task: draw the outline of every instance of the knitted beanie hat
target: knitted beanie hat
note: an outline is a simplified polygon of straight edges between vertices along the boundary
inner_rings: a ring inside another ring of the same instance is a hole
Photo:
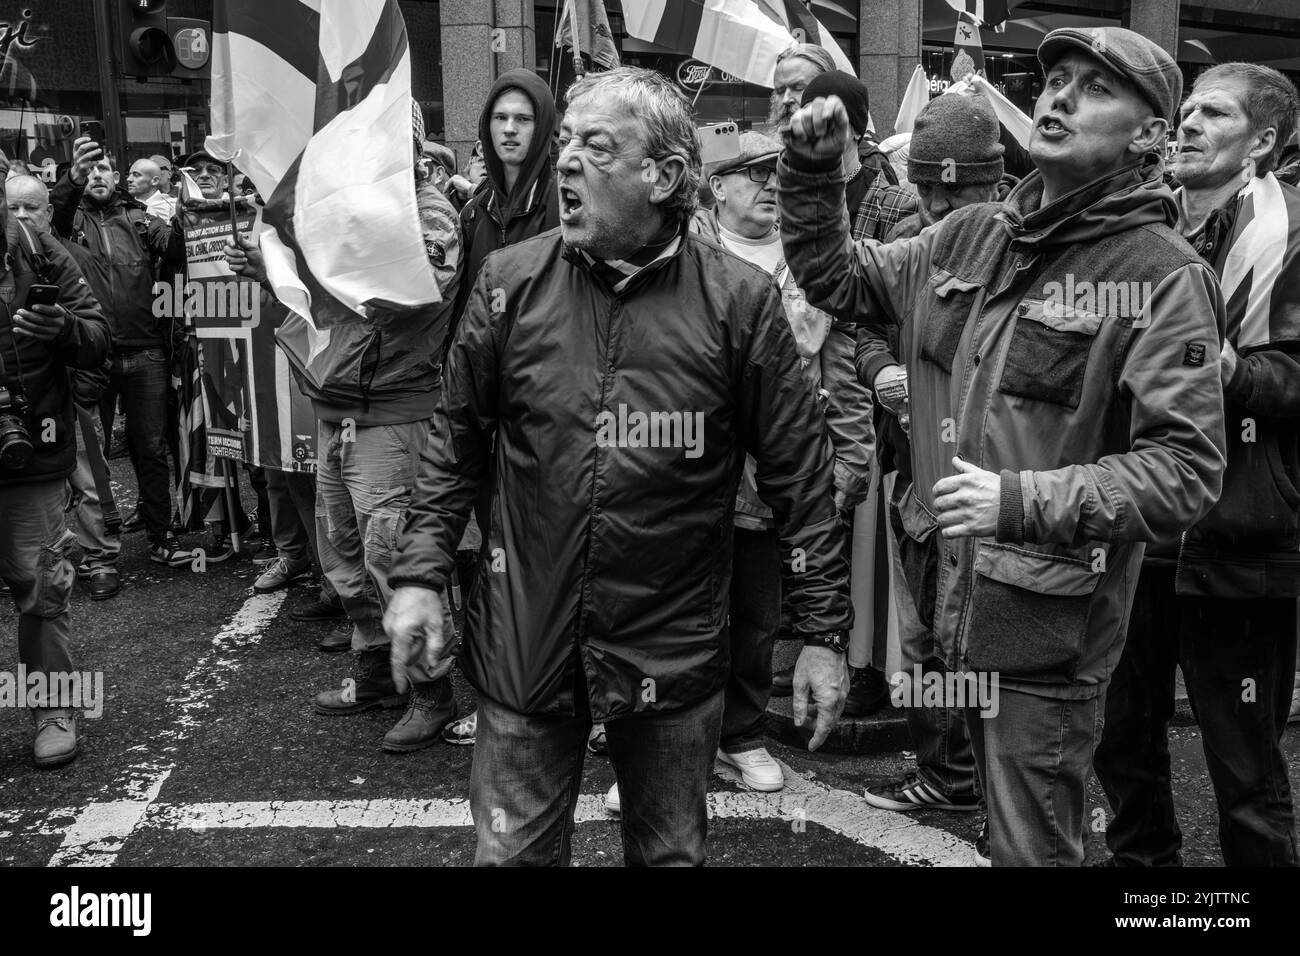
[[[910,143],[907,178],[914,183],[969,185],[997,183],[1004,173],[1003,148],[999,142],[999,122],[987,98],[983,94],[971,95],[948,93],[939,96],[928,104],[916,118]]]

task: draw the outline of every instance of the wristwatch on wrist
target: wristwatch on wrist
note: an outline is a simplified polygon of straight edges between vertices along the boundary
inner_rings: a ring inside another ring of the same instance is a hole
[[[843,630],[818,633],[804,636],[805,645],[825,647],[839,653],[846,653],[849,642],[849,634]]]

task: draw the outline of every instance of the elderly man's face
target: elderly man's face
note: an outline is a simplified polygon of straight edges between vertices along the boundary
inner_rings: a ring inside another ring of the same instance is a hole
[[[770,124],[777,127],[780,132],[784,132],[788,129],[791,118],[801,104],[804,90],[822,71],[816,64],[801,56],[790,56],[778,63],[775,68],[774,77],[774,89],[771,97]]]
[[[1204,84],[1198,84],[1183,105],[1177,137],[1178,149],[1173,166],[1173,173],[1180,183],[1192,189],[1214,189],[1239,176],[1248,165],[1250,151],[1261,143],[1261,137],[1253,132],[1244,107],[1249,91],[1244,82],[1227,77]]]
[[[5,192],[7,210],[10,217],[26,223],[39,232],[49,232],[52,212],[48,190],[38,182],[27,178],[22,178],[7,184]]]
[[[1075,189],[1137,161],[1140,154],[1129,149],[1153,114],[1152,108],[1130,84],[1097,59],[1081,51],[1071,50],[1047,71],[1043,91],[1037,102],[1028,150],[1032,160],[1047,179]]]
[[[130,195],[137,198],[147,196],[160,187],[160,172],[157,166],[149,160],[138,160],[130,169],[127,179],[127,190]]]
[[[728,229],[749,239],[759,239],[770,235],[778,217],[775,158],[722,176],[714,177],[714,192],[717,199],[719,221]]]
[[[639,248],[638,236],[646,221],[657,214],[651,201],[655,164],[645,156],[637,120],[612,97],[593,93],[570,104],[562,122],[557,170],[562,238],[568,246],[586,251],[595,258],[622,258]]]
[[[199,187],[205,199],[212,200],[220,199],[226,185],[225,167],[214,160],[204,158],[200,158],[193,167],[193,176],[195,184]]]
[[[943,183],[915,183],[919,200],[919,212],[922,223],[926,226],[935,224],[957,209],[973,204],[992,201],[996,194],[996,184],[974,184],[962,185]]]

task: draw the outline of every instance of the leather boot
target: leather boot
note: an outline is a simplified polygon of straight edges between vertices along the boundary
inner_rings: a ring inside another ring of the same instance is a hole
[[[32,712],[35,726],[34,756],[37,767],[53,767],[71,762],[77,756],[79,749],[75,711],[68,708],[34,708]]]
[[[352,676],[344,680],[342,686],[319,693],[315,699],[315,710],[318,714],[330,716],[350,715],[378,707],[388,708],[401,706],[406,701],[406,697],[398,693],[392,679],[388,648],[362,651],[355,663]]]
[[[329,653],[336,653],[350,650],[354,629],[350,622],[342,626],[333,628],[318,642],[317,649],[322,652]]]
[[[408,709],[395,726],[384,736],[382,749],[389,752],[411,752],[430,746],[440,740],[442,729],[455,718],[456,710],[452,685],[449,676],[430,683],[412,684]]]

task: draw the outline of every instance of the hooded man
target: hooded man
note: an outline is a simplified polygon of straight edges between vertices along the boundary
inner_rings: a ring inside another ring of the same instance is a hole
[[[795,115],[779,167],[783,248],[812,304],[841,317],[881,327],[896,323],[910,387],[913,486],[899,506],[905,535],[899,546],[910,589],[934,615],[934,635],[948,669],[957,671],[950,702],[966,707],[978,778],[987,800],[992,865],[1081,865],[1085,784],[1100,731],[1106,690],[1121,650],[1145,544],[1174,535],[1205,516],[1220,494],[1226,455],[1219,348],[1225,305],[1214,272],[1174,230],[1178,206],[1162,178],[1160,153],[1181,95],[1181,72],[1167,52],[1137,32],[1106,28],[1053,30],[1037,51],[1046,73],[1029,148],[1037,167],[1001,204],[977,203],[957,210],[916,237],[883,245],[849,238],[839,169],[850,120],[837,96],[808,103]],[[934,567],[923,561],[931,539],[939,555]]]
[[[530,70],[520,69],[503,73],[493,85],[480,117],[479,129],[487,175],[473,197],[461,211],[462,249],[465,265],[464,277],[453,314],[453,325],[447,340],[453,335],[482,262],[489,253],[559,226],[558,201],[551,150],[556,121],[556,106],[547,84]]]

